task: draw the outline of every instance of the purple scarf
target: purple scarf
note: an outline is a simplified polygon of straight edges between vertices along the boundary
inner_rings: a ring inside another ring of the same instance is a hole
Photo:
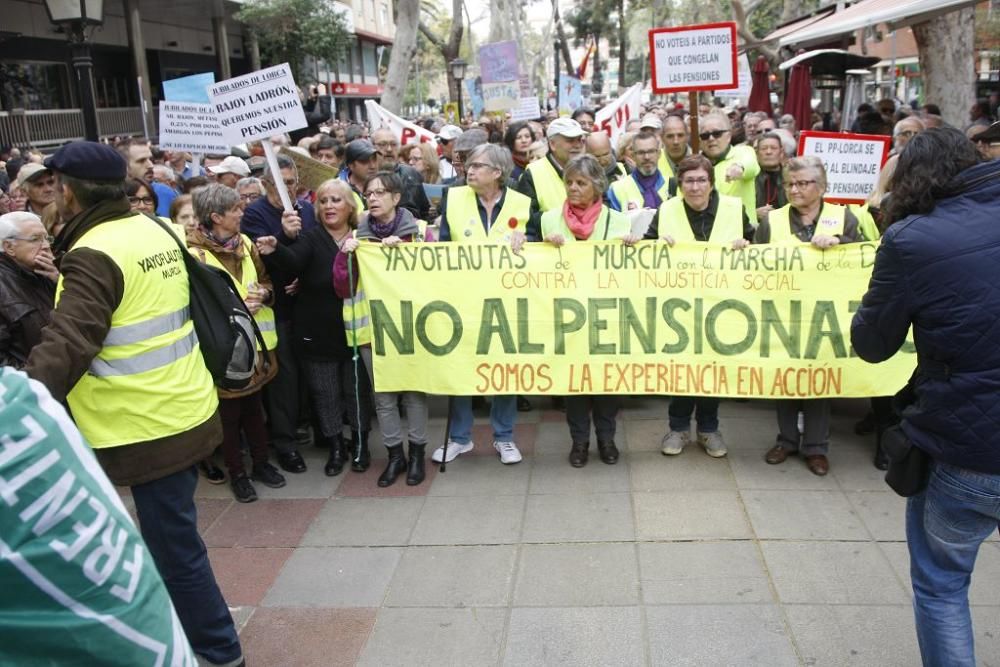
[[[387,223],[380,222],[371,215],[368,216],[368,224],[373,234],[379,239],[383,239],[392,235],[398,227],[402,216],[402,208],[397,207],[395,215],[391,221]]]

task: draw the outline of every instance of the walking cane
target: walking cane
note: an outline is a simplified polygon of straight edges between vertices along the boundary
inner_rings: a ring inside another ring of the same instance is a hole
[[[453,397],[449,396],[445,430],[444,433],[444,439],[442,459],[439,469],[441,473],[446,473],[446,467],[448,444],[450,437],[450,422],[452,415],[453,401]]]
[[[356,422],[358,429],[358,435],[353,458],[353,463],[359,463],[361,458],[361,451],[363,443],[360,404],[360,383],[358,362],[359,354],[356,329],[352,329],[352,338],[354,382],[356,417]],[[351,297],[351,317],[352,325],[356,323],[355,310],[355,300],[356,296],[353,275],[353,257],[348,257],[347,261],[348,267],[349,286]],[[374,377],[370,378],[372,387],[374,387]]]

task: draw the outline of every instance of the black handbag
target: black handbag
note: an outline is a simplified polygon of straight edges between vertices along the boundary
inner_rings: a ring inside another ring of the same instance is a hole
[[[913,496],[923,491],[928,484],[931,458],[922,450],[913,444],[905,434],[899,424],[888,428],[882,434],[881,445],[889,460],[889,466],[885,476],[886,483],[899,495],[903,497]]]

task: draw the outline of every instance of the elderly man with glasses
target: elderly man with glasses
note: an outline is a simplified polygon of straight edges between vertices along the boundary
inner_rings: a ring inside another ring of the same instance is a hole
[[[3,252],[0,256],[0,339],[0,364],[20,369],[24,366],[30,351],[40,340],[42,328],[48,324],[54,303],[55,282],[58,277],[50,245],[51,240],[37,215],[29,212],[13,212],[0,216],[0,240]]]
[[[739,197],[750,220],[756,220],[756,187],[755,180],[760,171],[754,149],[747,145],[732,145],[731,126],[729,118],[725,114],[714,113],[703,117],[699,123],[702,154],[714,165],[716,187],[722,195]]]

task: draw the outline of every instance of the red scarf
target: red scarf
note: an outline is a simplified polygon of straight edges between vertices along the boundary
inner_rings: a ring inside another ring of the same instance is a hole
[[[568,199],[565,202],[563,208],[563,217],[568,227],[576,239],[581,240],[585,240],[589,238],[593,231],[599,215],[602,209],[602,201],[599,197],[594,203],[587,207],[581,208],[571,206]]]

